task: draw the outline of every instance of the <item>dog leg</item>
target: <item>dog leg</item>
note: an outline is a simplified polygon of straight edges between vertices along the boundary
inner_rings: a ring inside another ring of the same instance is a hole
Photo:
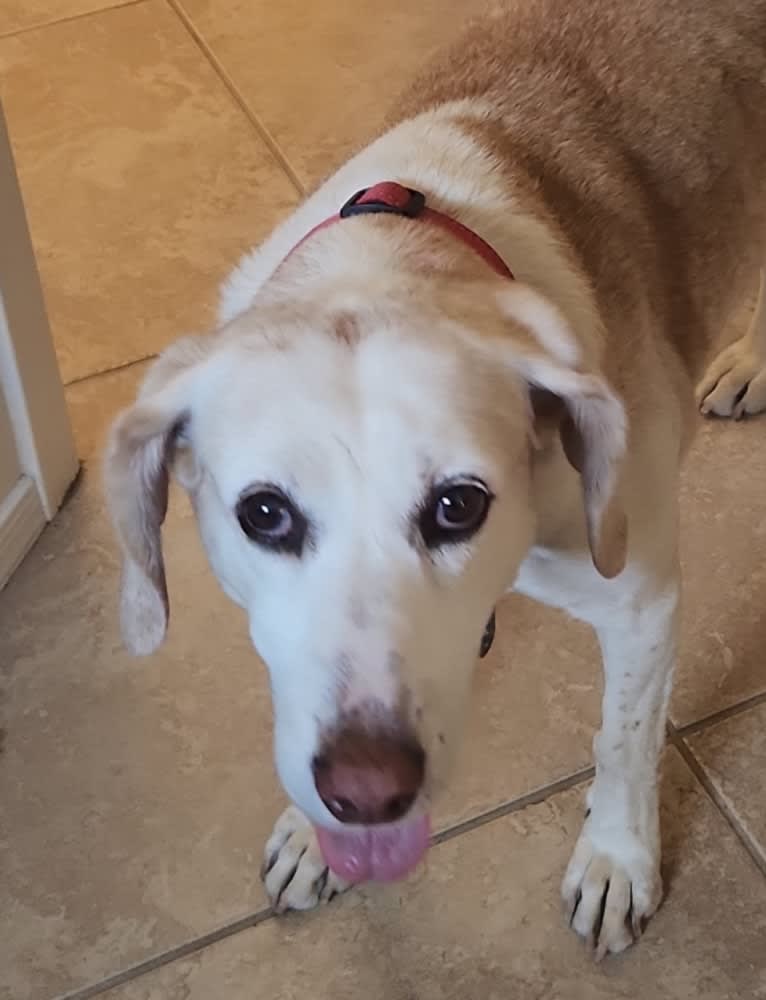
[[[703,414],[710,414],[737,419],[766,410],[766,275],[762,271],[759,293],[755,311],[747,334],[719,354],[710,366],[698,386],[696,394],[697,401]]]
[[[675,656],[678,621],[678,584],[674,584],[647,603],[613,612],[610,622],[596,627],[606,669],[602,728],[594,740],[596,775],[588,796],[588,814],[563,882],[562,893],[571,927],[589,942],[597,960],[609,953],[619,953],[640,936],[645,921],[656,911],[661,899],[659,807],[658,800],[659,760],[664,740],[666,715]]]
[[[281,814],[265,847],[263,864],[261,874],[270,900],[276,913],[281,913],[290,910],[304,910],[313,908],[321,902],[328,902],[337,894],[349,888],[351,883],[345,882],[329,870],[322,857],[313,827],[300,810],[291,805]]]

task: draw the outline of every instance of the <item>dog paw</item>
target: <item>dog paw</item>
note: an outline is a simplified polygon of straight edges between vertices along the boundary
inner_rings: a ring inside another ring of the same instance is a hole
[[[597,962],[610,953],[615,954],[625,950],[641,936],[646,921],[654,914],[662,898],[662,884],[659,869],[659,850],[650,850],[628,831],[599,836],[588,818],[564,877],[562,892],[566,915],[570,926],[585,939]]]
[[[351,883],[345,882],[333,873],[324,862],[313,827],[303,814],[295,806],[290,806],[280,816],[266,845],[261,875],[274,911],[280,914],[289,910],[306,910],[331,900],[334,896],[350,887]]]
[[[745,337],[728,347],[715,358],[697,388],[696,394],[697,402],[703,414],[713,414],[723,417],[732,417],[736,420],[766,410],[766,360],[752,348],[749,338]]]

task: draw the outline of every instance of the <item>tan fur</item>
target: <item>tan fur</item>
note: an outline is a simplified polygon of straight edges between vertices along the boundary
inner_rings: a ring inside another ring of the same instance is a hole
[[[508,184],[520,200],[555,225],[594,289],[609,338],[608,375],[623,392],[633,416],[646,396],[651,371],[641,355],[660,353],[676,384],[689,392],[719,332],[745,294],[756,289],[766,230],[766,3],[761,0],[640,0],[630,3],[607,0],[567,3],[562,0],[511,0],[493,5],[491,16],[478,19],[450,50],[440,54],[397,106],[395,121],[454,100],[474,99],[491,109],[484,120],[465,123],[502,162]]]
[[[349,346],[353,346],[358,343],[360,332],[356,319],[352,313],[342,312],[336,316],[334,330],[335,334],[338,339]]]

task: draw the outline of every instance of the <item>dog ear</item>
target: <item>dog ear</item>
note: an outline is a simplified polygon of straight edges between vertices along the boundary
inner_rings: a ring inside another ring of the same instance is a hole
[[[135,655],[149,655],[161,644],[167,629],[169,605],[161,541],[161,527],[167,511],[170,466],[188,417],[193,379],[197,367],[207,353],[208,338],[188,338],[173,345],[152,366],[135,404],[120,415],[113,424],[106,451],[104,469],[107,498],[123,557],[120,607],[122,636],[127,648]],[[184,448],[186,467],[182,479],[184,485],[191,485],[195,474],[194,461],[190,448]]]
[[[509,337],[504,349],[513,366],[529,384],[532,411],[544,421],[557,421],[565,455],[581,478],[588,541],[594,565],[602,577],[611,578],[623,571],[627,555],[627,522],[619,492],[620,467],[626,444],[627,422],[625,408],[594,361],[580,345],[565,319],[557,309],[531,289],[519,283],[506,288],[500,295],[502,312],[517,327],[521,327],[520,336]]]

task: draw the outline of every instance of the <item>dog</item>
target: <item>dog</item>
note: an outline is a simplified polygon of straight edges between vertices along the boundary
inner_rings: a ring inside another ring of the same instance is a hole
[[[273,699],[276,767],[290,801],[265,848],[264,879],[277,909],[306,909],[359,881],[400,878],[420,862],[429,842],[431,808],[449,778],[482,635],[501,595],[513,588],[593,625],[603,654],[605,689],[586,818],[562,884],[570,924],[602,957],[631,945],[661,901],[658,772],[679,627],[678,474],[700,411],[734,419],[766,409],[766,312],[762,293],[747,333],[708,363],[719,333],[736,307],[756,288],[766,254],[766,0],[579,0],[507,0],[478,17],[398,101],[384,131],[321,185],[261,246],[243,259],[224,287],[218,331],[179,340],[154,363],[135,403],[114,423],[106,458],[106,490],[124,557],[120,616],[125,643],[135,654],[149,654],[163,641],[169,613],[160,537],[171,472],[191,498],[210,563],[227,594],[247,611],[252,642],[268,667]]]

